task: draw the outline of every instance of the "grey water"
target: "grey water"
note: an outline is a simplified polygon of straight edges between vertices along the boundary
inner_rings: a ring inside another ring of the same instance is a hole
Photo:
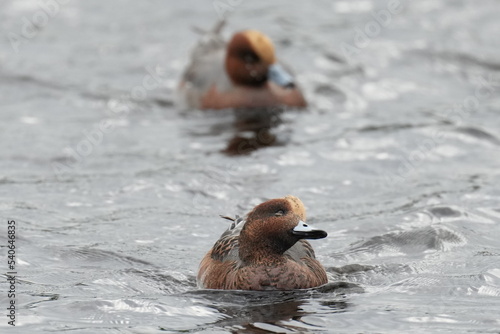
[[[5,333],[193,333],[202,332],[261,333],[500,333],[500,68],[500,5],[499,1],[403,0],[309,1],[68,1],[41,1],[1,1],[0,10],[0,208],[2,224],[0,236],[0,332]],[[291,194],[300,197],[307,207],[308,221],[330,233],[326,239],[312,241],[318,258],[327,269],[330,283],[318,289],[275,293],[199,290],[194,282],[199,261],[229,224],[218,215],[242,215],[261,201]],[[223,15],[229,18],[223,34],[249,28],[261,30],[274,40],[278,56],[292,66],[310,105],[304,111],[284,110],[264,133],[241,128],[233,111],[183,111],[176,107],[175,87],[199,35],[192,27],[208,29]],[[8,325],[8,220],[16,221],[16,327]],[[242,143],[246,150],[233,152]]]

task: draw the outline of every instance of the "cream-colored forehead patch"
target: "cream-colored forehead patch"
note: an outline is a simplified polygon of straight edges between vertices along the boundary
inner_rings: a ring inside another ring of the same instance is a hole
[[[248,39],[253,49],[262,60],[266,63],[271,64],[275,63],[275,55],[274,46],[272,42],[269,37],[258,31],[254,30],[247,30],[242,32]]]
[[[305,207],[302,201],[298,198],[294,196],[290,195],[289,195],[284,198],[291,204],[291,205],[295,213],[300,216],[300,217],[304,222],[306,219],[306,212]]]

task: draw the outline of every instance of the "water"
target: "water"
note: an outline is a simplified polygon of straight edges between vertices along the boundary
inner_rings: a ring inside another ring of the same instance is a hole
[[[2,332],[140,333],[217,332],[263,333],[268,332],[498,333],[500,329],[500,145],[500,80],[499,2],[435,1],[401,2],[396,13],[380,18],[389,2],[363,1],[321,1],[290,4],[286,1],[198,2],[135,2],[71,1],[49,10],[46,21],[37,1],[4,1],[0,6],[0,24],[4,37],[0,43],[0,167],[0,206],[4,223],[0,237],[2,273],[7,271],[7,218],[17,221],[17,327],[8,326],[5,314],[0,322]],[[197,36],[189,27],[210,28],[218,18],[217,7],[233,10],[226,32],[252,27],[271,35],[281,58],[292,64],[310,103],[306,112],[285,111],[274,118],[270,132],[255,133],[242,128],[231,112],[182,112],[174,107],[174,88]],[[331,284],[312,291],[264,293],[197,290],[195,280],[198,263],[229,223],[217,216],[243,214],[261,201],[289,194],[300,197],[308,208],[308,221],[329,233],[328,238],[312,241],[319,259],[327,269]],[[6,309],[8,284],[2,278],[0,304]],[[157,75],[156,87],[144,88],[143,80],[152,74]],[[230,148],[242,140],[249,150],[236,155]],[[372,12],[380,13],[378,26]],[[360,35],[367,28],[371,36]]]

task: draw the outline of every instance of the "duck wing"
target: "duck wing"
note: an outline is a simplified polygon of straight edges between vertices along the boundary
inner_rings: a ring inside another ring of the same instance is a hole
[[[203,34],[192,51],[190,58],[190,62],[182,76],[182,81],[193,85],[195,88],[203,91],[210,88],[211,84],[215,82],[229,82],[225,74],[224,63],[224,59],[226,51],[226,42],[220,32],[224,24],[224,21],[218,21],[213,29],[206,31],[201,31],[201,29],[196,29]]]
[[[244,226],[245,220],[241,217],[237,216],[233,218],[225,216],[221,216],[222,218],[227,219],[232,221],[230,227],[223,233],[219,239],[215,244],[212,249],[211,258],[215,260],[223,262],[228,261],[239,261],[239,235],[243,226]]]

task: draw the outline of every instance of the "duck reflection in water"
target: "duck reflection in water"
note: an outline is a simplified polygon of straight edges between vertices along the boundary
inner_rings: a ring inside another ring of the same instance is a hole
[[[229,292],[222,290],[201,290],[189,293],[194,295],[198,298],[202,297],[200,302],[218,311],[223,317],[214,323],[206,324],[213,329],[217,328],[226,330],[233,333],[257,333],[282,332],[302,332],[316,328],[320,330],[325,330],[322,326],[308,321],[307,316],[316,314],[316,312],[308,312],[308,308],[317,309],[310,304],[318,303],[325,312],[333,313],[346,312],[350,304],[345,298],[346,294],[359,292],[359,287],[341,282],[327,283],[320,288],[298,291],[233,291]]]
[[[278,139],[277,135],[272,130],[283,123],[281,116],[283,108],[275,108],[253,109],[238,109],[234,110],[235,117],[234,128],[235,132],[228,142],[226,147],[222,152],[228,155],[245,155],[261,148],[286,144],[284,138]]]

